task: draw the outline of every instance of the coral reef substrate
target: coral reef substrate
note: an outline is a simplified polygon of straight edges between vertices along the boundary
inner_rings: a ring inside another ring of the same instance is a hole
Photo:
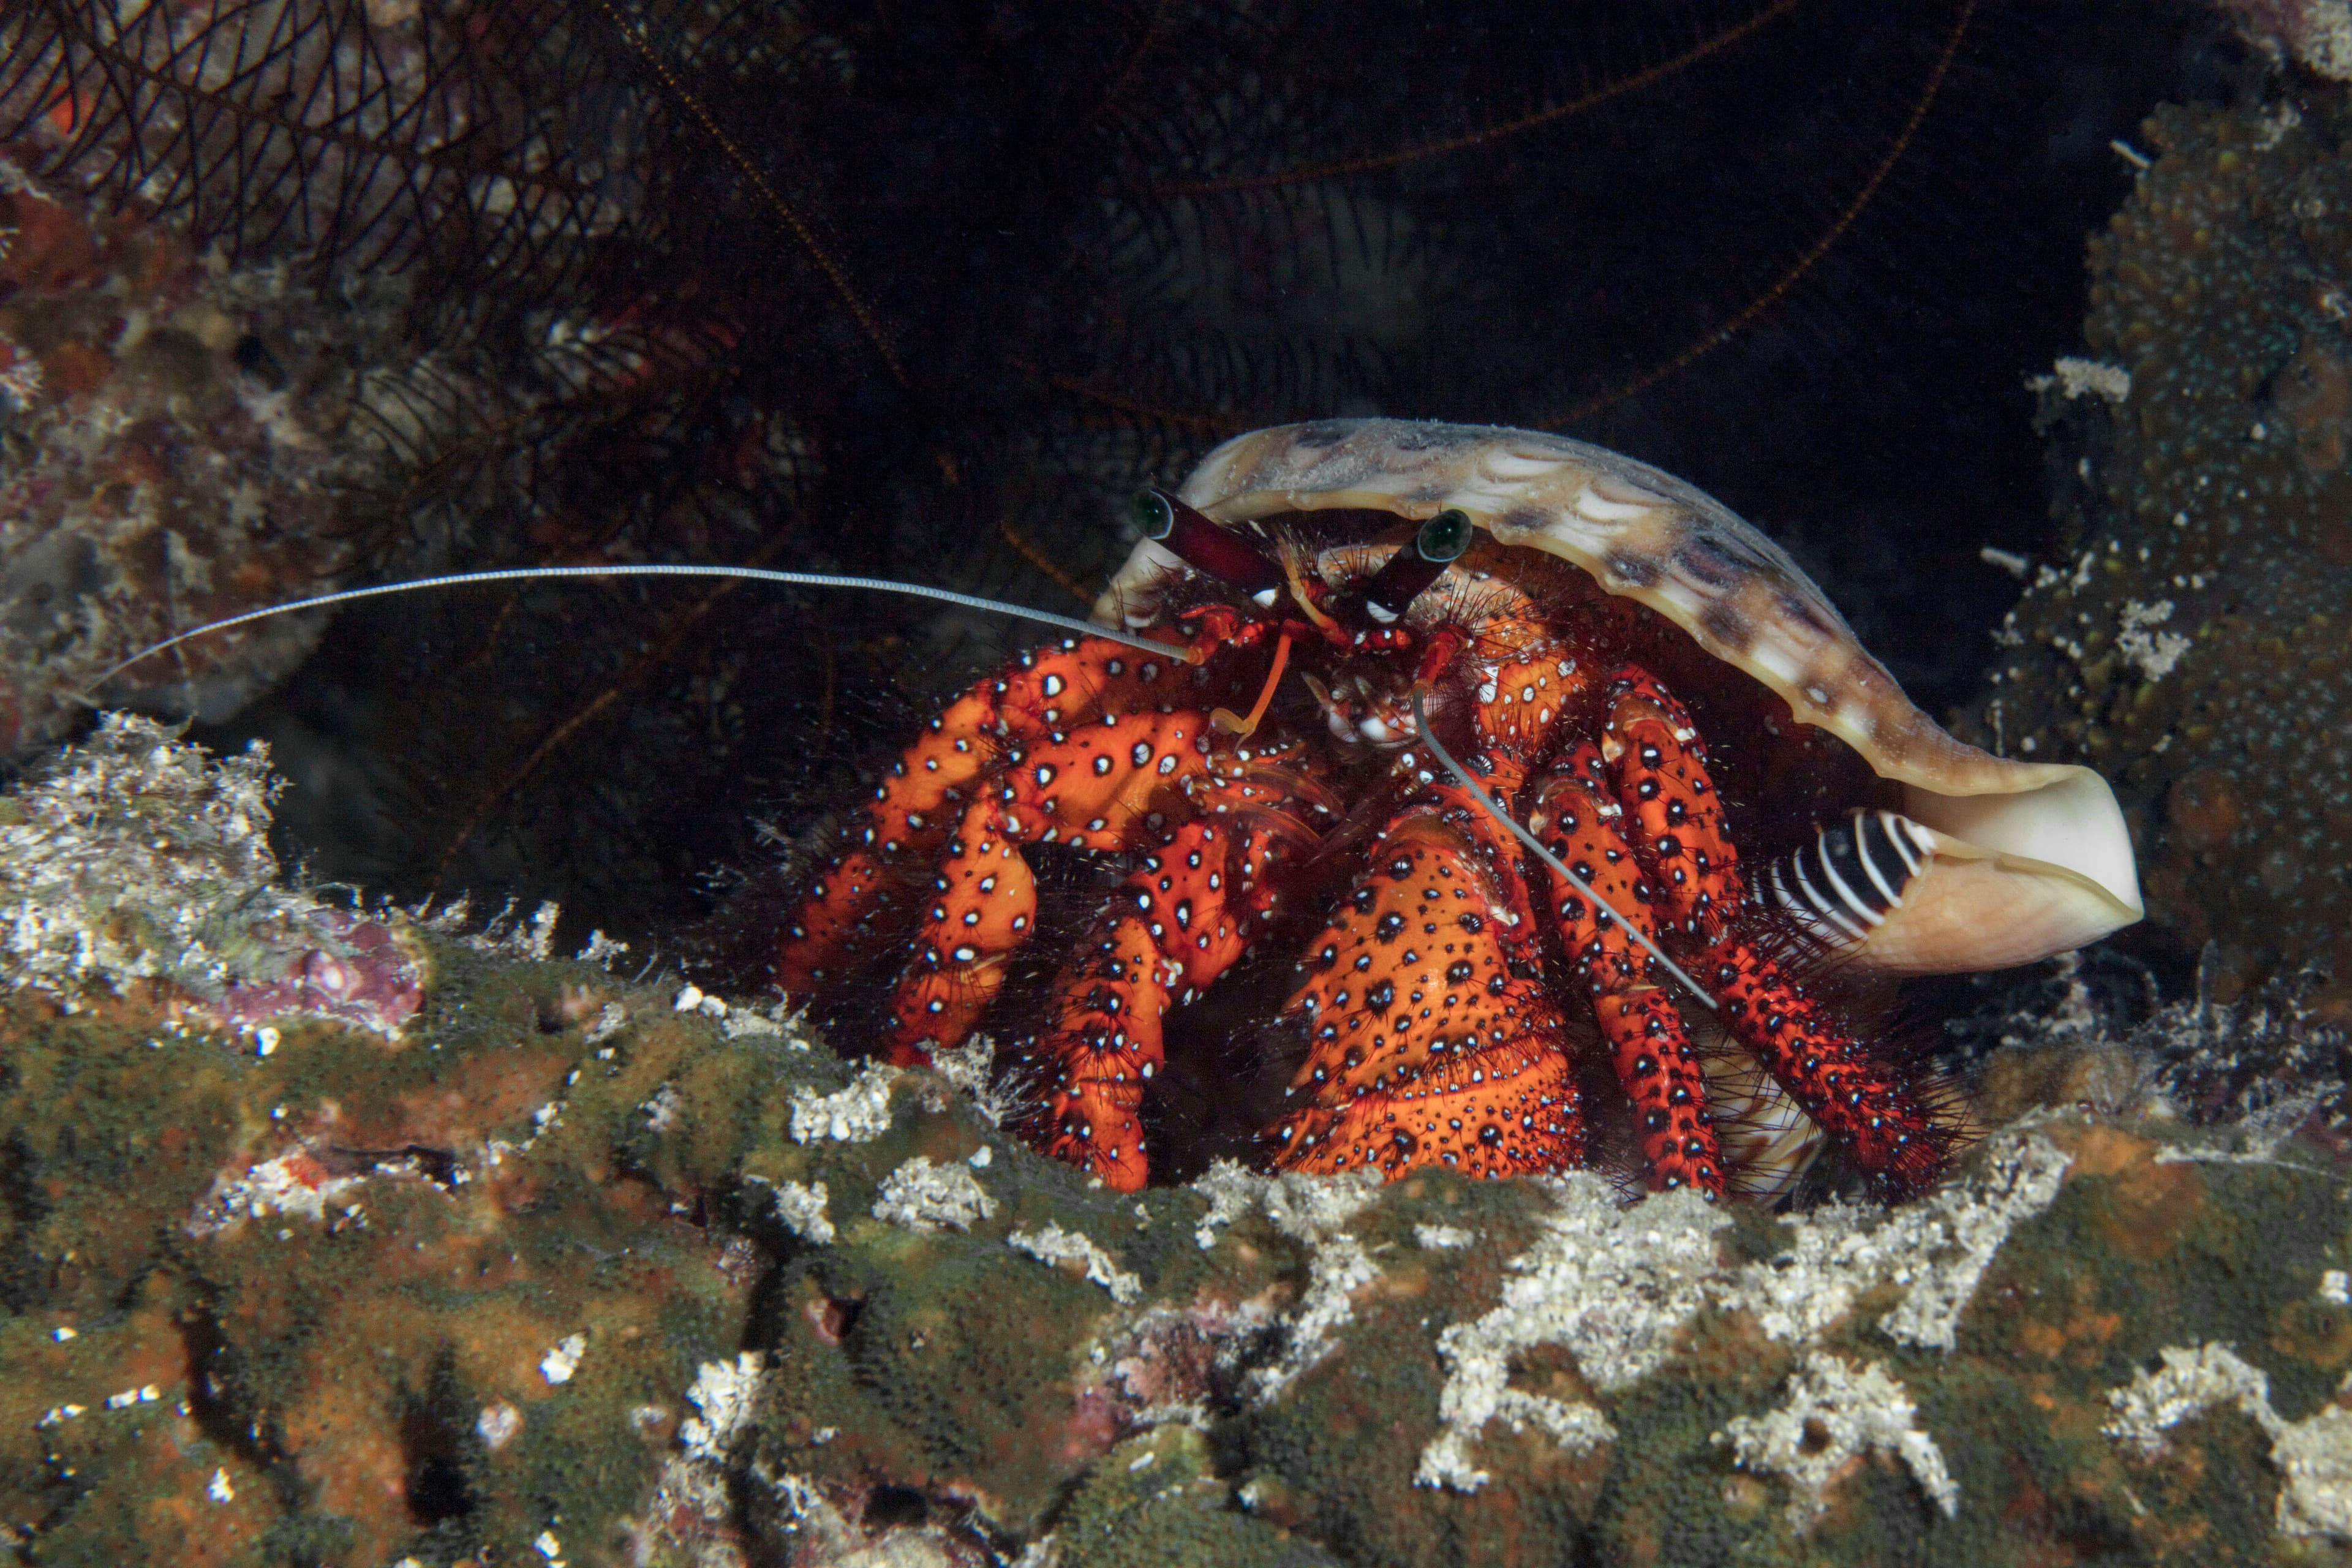
[[[2228,968],[2244,973],[2314,961],[2352,975],[2352,108],[2341,88],[2316,82],[2267,104],[2160,109],[2144,127],[2150,160],[2125,206],[2091,243],[2087,359],[2065,359],[2042,384],[2062,526],[2057,558],[2039,568],[2004,628],[1991,689],[1969,717],[1968,737],[2012,756],[2088,762],[2114,781],[2134,826],[2153,922],[2189,952],[2218,941]]]
[[[611,943],[552,958],[545,921],[487,931],[383,911],[375,919],[422,956],[420,1010],[390,1032],[323,1016],[248,1027],[206,1021],[190,984],[125,942],[67,985],[17,984],[0,1016],[0,1543],[24,1563],[1022,1564],[2038,1562],[2084,1557],[2179,1563],[2343,1561],[2352,1536],[2352,1218],[2340,1157],[2325,1140],[2188,1129],[2146,1094],[2105,1110],[2029,1109],[1990,1136],[1950,1184],[1897,1211],[1831,1205],[1783,1218],[1674,1194],[1629,1204],[1606,1182],[1261,1178],[1226,1163],[1190,1186],[1115,1195],[1008,1137],[975,1060],[931,1073],[845,1062],[784,1016],[659,977],[621,978]],[[147,733],[144,754],[267,814],[253,773]],[[159,894],[127,885],[121,918]]]
[[[324,590],[357,560],[362,491],[383,476],[397,405],[379,394],[368,417],[369,383],[413,356],[399,346],[405,285],[363,278],[331,290],[296,277],[285,264],[243,261],[195,247],[179,229],[34,181],[0,151],[0,759],[58,738],[84,717],[89,687],[102,681],[108,700],[217,722],[293,669],[313,648],[317,618],[284,618],[219,635],[110,677],[111,668],[150,644],[206,621]]]

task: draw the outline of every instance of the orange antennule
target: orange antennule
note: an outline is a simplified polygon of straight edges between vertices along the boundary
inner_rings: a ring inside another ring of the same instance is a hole
[[[1244,740],[1255,732],[1269,706],[1286,667],[1293,643],[1292,634],[1286,630],[1279,637],[1268,675],[1254,705],[1246,717],[1236,716],[1232,710],[1220,707],[1212,711],[1211,723],[1220,731]]]

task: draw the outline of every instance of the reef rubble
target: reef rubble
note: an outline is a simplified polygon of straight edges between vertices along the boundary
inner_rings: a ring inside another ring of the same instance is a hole
[[[213,760],[144,721],[117,720],[7,797],[0,869],[16,906],[75,910],[89,961],[60,968],[53,942],[9,946],[0,1051],[0,1546],[26,1563],[793,1565],[1412,1564],[1564,1563],[2308,1563],[2352,1560],[2352,1199],[2342,1148],[2299,1129],[2194,1128],[2172,1109],[2145,1041],[2035,1038],[1996,1054],[1986,1105],[1997,1124],[1945,1186],[1895,1211],[1836,1203],[1780,1215],[1671,1194],[1633,1203],[1597,1174],[1516,1183],[1259,1176],[1226,1162],[1192,1184],[1122,1196],[1030,1152],[947,1075],[845,1061],[780,1006],[708,994],[672,973],[622,974],[612,942],[558,957],[550,918],[486,931],[427,911],[344,910],[413,966],[414,1009],[372,1025],[286,990],[268,1022],[221,1004],[237,986],[279,984],[325,906],[230,827],[268,828],[267,759]],[[186,960],[188,929],[247,959],[235,973]],[[175,839],[155,844],[157,781],[175,781]],[[103,880],[63,875],[70,859],[147,868]],[[2102,1073],[2125,1087],[2094,1105],[2080,1088]]]

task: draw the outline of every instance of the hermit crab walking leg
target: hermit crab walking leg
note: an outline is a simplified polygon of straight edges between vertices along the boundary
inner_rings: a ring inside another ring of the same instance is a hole
[[[1941,1164],[1944,1140],[1933,1117],[1886,1068],[1874,1060],[1820,1004],[1789,978],[1774,960],[1741,936],[1731,917],[1746,904],[1743,880],[1695,727],[1679,703],[1647,674],[1629,665],[1612,680],[1611,717],[1603,742],[1620,802],[1637,829],[1629,836],[1649,875],[1656,909],[1686,938],[1704,942],[1697,965],[1717,989],[1721,1016],[1729,1032],[1865,1172],[1897,1190],[1915,1188]]]
[[[1056,841],[1079,848],[1121,848],[1139,822],[1181,814],[1184,784],[1207,771],[1209,721],[1199,710],[1151,702],[1155,686],[1173,684],[1169,667],[1141,660],[1130,679],[1113,678],[1093,719],[1046,731],[1041,744],[1007,744],[998,771],[979,782],[982,797],[967,805],[933,879],[934,897],[918,927],[913,954],[895,991],[888,1042],[895,1059],[920,1060],[926,1047],[950,1047],[963,1039],[1002,986],[1003,958],[1028,939],[1035,916],[1034,885],[1019,847]],[[1076,658],[1102,654],[1081,644]]]
[[[1427,747],[1460,784],[1489,814],[1533,851],[1555,874],[1605,908],[1607,904],[1585,879],[1579,877],[1536,837],[1495,802],[1436,739],[1428,725],[1423,691],[1416,689],[1411,697],[1411,706],[1420,741]],[[1702,1004],[1714,1009],[1715,1000],[1643,930],[1629,924],[1627,929],[1658,963]]]
[[[1162,1017],[1169,1009],[1211,985],[1242,957],[1279,896],[1280,869],[1314,845],[1316,830],[1281,809],[1269,809],[1255,785],[1225,785],[1202,794],[1224,795],[1240,812],[1207,815],[1181,825],[1120,885],[1082,945],[1082,956],[1054,983],[1054,1018],[1040,1050],[1055,1075],[1033,1130],[1044,1152],[1100,1176],[1116,1190],[1136,1191],[1149,1176],[1147,1156],[1137,1116],[1146,1084],[1163,1068]],[[1328,808],[1312,795],[1302,804],[1318,814]]]
[[[987,779],[1008,767],[1020,749],[1097,725],[1105,714],[1157,713],[1192,653],[1182,645],[1146,642],[1150,654],[1104,639],[1071,639],[1054,649],[1027,651],[945,708],[893,766],[869,804],[852,847],[811,886],[778,946],[775,980],[790,994],[806,995],[824,990],[843,969],[904,931],[916,905],[904,892],[910,879],[928,869]],[[1109,769],[1099,744],[1078,765]]]
[[[1654,977],[1656,963],[1636,948],[1629,929],[1656,938],[1648,888],[1621,822],[1624,814],[1605,783],[1601,748],[1587,741],[1576,747],[1537,782],[1530,824],[1553,854],[1606,900],[1589,898],[1557,870],[1550,870],[1550,908],[1612,1052],[1612,1066],[1634,1109],[1648,1185],[1662,1191],[1690,1184],[1717,1195],[1725,1186],[1722,1156],[1706,1106],[1704,1069],[1681,1017]]]

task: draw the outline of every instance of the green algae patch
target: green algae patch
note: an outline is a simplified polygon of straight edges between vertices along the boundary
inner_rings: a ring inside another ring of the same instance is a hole
[[[1236,1508],[1231,1488],[1219,1478],[1207,1438],[1193,1427],[1161,1426],[1110,1451],[1071,1499],[1054,1531],[1057,1568],[1335,1568],[1345,1560],[1254,1513]]]

